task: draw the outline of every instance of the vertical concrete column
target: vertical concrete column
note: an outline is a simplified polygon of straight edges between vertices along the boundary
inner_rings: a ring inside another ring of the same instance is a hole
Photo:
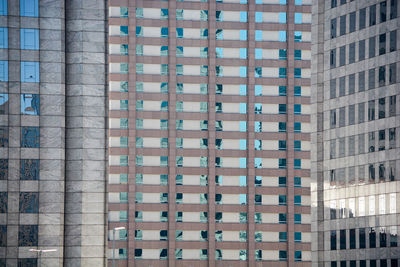
[[[106,153],[106,67],[105,63],[106,53],[106,1],[100,0],[72,0],[66,2],[66,93],[67,97],[66,108],[66,187],[65,228],[65,266],[105,266],[105,238],[106,234],[105,221],[105,211]]]

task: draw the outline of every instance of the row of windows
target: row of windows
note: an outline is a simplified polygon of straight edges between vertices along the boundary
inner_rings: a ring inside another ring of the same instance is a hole
[[[135,203],[158,203],[163,204],[168,203],[168,193],[151,193],[135,192]],[[247,205],[247,194],[215,194],[215,204],[220,205],[232,204],[235,205]],[[176,204],[208,204],[208,194],[180,193],[176,193]],[[255,194],[255,205],[274,205],[287,206],[287,195],[281,195],[278,196],[274,195],[261,195]],[[121,192],[123,193],[119,193],[119,198],[117,199],[115,193],[110,193],[110,202],[127,203],[128,199],[126,198],[128,197],[126,192]],[[309,204],[309,197],[305,196],[302,203],[302,195],[294,195],[294,206],[300,206]]]
[[[38,244],[38,225],[19,225],[18,228],[18,246],[23,247],[33,246],[37,246]],[[0,225],[0,247],[6,247],[7,245],[7,225]],[[23,266],[32,266],[30,265],[20,265]]]
[[[169,32],[169,27],[150,27],[136,26],[136,37],[145,37],[168,38]],[[238,30],[216,29],[215,36],[216,34],[216,40],[234,40],[247,41],[248,36],[247,30]],[[272,41],[287,42],[287,31],[271,31],[255,30],[255,41]],[[208,29],[184,28],[176,28],[176,38],[199,39],[208,39]],[[110,26],[110,36],[119,36],[124,37],[128,36],[128,26]],[[311,42],[311,32],[294,31],[294,42]]]
[[[175,249],[175,259],[179,260],[186,259],[192,259],[208,260],[208,250],[206,249],[194,250],[196,249]],[[247,250],[229,250],[215,249],[215,260],[237,260],[244,261],[248,260]],[[135,259],[156,259],[155,257],[157,254],[157,259],[164,260],[168,259],[168,249],[139,249],[135,249]],[[274,260],[284,261],[288,261],[288,254],[286,250],[280,250],[278,251],[264,251],[269,256],[274,255]],[[255,250],[255,257],[257,261],[266,260],[271,258],[263,258],[263,250]],[[302,251],[295,251],[294,256],[294,261],[302,261]],[[125,257],[125,255],[120,255],[120,257]]]
[[[135,222],[168,222],[168,211],[135,211]],[[247,213],[219,212],[215,212],[215,223],[248,223],[247,217]],[[208,212],[189,212],[177,211],[175,215],[175,222],[195,222],[208,223]],[[255,223],[257,224],[270,223],[287,224],[287,213],[263,213],[255,212]],[[128,211],[109,211],[109,221],[128,222]],[[294,224],[302,224],[302,217],[304,217],[303,223],[310,223],[310,215],[294,213]]]
[[[374,195],[367,197],[350,198],[346,200],[347,199],[331,200],[328,204],[330,208],[329,211],[331,220],[347,218],[352,218],[357,216],[361,217],[365,216],[369,216],[389,214],[393,214],[397,212],[396,208],[397,204],[396,193],[376,195]],[[355,208],[357,203],[357,209]]]
[[[333,229],[330,233],[330,250],[334,250],[341,249],[339,250],[354,249],[363,249],[367,248],[366,244],[369,244],[368,248],[376,248],[379,242],[379,247],[397,247],[398,243],[397,239],[398,239],[396,227],[395,226],[388,229],[385,227],[380,227],[378,235],[375,228],[369,228],[349,229],[347,230],[345,229],[337,231]],[[358,232],[358,241],[356,237],[357,236],[356,232]],[[337,238],[338,234],[337,232],[339,232],[339,238]],[[366,240],[368,235],[368,243]],[[377,241],[378,236],[378,243]]]
[[[39,62],[29,62],[21,61],[20,64],[21,74],[20,76],[21,82],[31,82],[38,83],[40,79],[39,70]],[[0,61],[0,81],[5,82],[9,81],[8,80],[8,61]]]
[[[377,36],[373,36],[368,39],[362,40],[358,41],[358,61],[366,60],[366,43],[368,43],[368,58],[372,58],[378,55],[382,55],[392,52],[397,50],[397,31],[392,31],[388,33],[389,34],[384,33]],[[334,68],[351,64],[356,62],[356,42],[352,42],[347,46],[348,50],[348,57],[346,57],[346,46],[342,46],[337,49],[335,48],[330,51],[330,68]],[[339,51],[339,60],[337,60],[337,51]],[[378,39],[378,47],[376,43]],[[388,38],[388,44],[386,43]],[[346,58],[348,58],[347,63]],[[378,50],[378,54],[377,53],[377,48]]]
[[[20,49],[23,50],[38,50],[39,48],[39,29],[32,29],[20,28]],[[8,48],[8,28],[0,28],[0,48]]]
[[[38,213],[39,211],[39,193],[37,192],[20,192],[19,195],[19,213]],[[0,192],[0,213],[7,213],[8,209],[8,193],[6,192]]]
[[[208,112],[208,102],[199,102],[179,101],[175,101],[176,106],[175,108],[176,112],[198,112],[203,113]],[[254,114],[287,114],[287,104],[272,104],[254,103]],[[136,100],[136,111],[155,111],[168,112],[168,101],[156,101]],[[247,114],[247,103],[233,103],[215,102],[215,113],[234,113]],[[293,111],[295,115],[310,114],[310,109],[309,105],[293,104]],[[128,104],[127,100],[120,100],[119,105],[119,110],[128,110]]]
[[[373,26],[377,24],[377,18],[379,24],[387,21],[389,19],[395,19],[397,16],[397,0],[390,0],[390,14],[388,14],[387,5],[387,1],[380,2],[379,5],[373,5],[368,7],[369,11],[369,21],[368,25]],[[345,35],[347,32],[350,33],[356,31],[356,11],[349,13],[349,25],[347,30],[346,23],[347,15],[343,15],[338,18],[331,19],[331,39],[336,38],[337,36],[337,21],[339,21],[339,36]],[[366,20],[367,8],[359,9],[359,15],[358,30],[365,29],[367,24]],[[377,6],[379,8],[379,12],[377,15]]]
[[[169,64],[152,64],[136,63],[136,73],[139,74],[165,75],[169,75]],[[215,75],[218,77],[247,77],[247,66],[223,66],[217,65],[215,68]],[[269,67],[255,67],[254,74],[256,78],[287,78],[288,72],[286,67],[275,68]],[[177,76],[185,75],[202,76],[208,76],[208,65],[176,65],[175,68]],[[128,74],[129,70],[129,63],[110,63],[111,74],[112,73]],[[294,68],[294,78],[311,78],[311,69]]]
[[[247,132],[247,121],[227,121],[215,120],[215,131],[232,131]],[[166,119],[157,120],[145,119],[136,119],[136,130],[151,129],[168,130],[168,120]],[[198,121],[192,120],[176,120],[176,130],[193,130],[208,131],[208,120],[202,120]],[[255,121],[255,132],[287,132],[287,122],[282,122],[274,123],[270,122]],[[128,129],[128,118],[122,118],[117,121],[110,119],[110,128]],[[310,130],[309,124],[303,122],[303,128],[301,122],[294,122],[293,129],[295,133],[305,132],[309,132]]]
[[[181,20],[208,21],[208,10],[202,10],[176,9],[176,20]],[[223,22],[223,21],[234,22],[248,22],[248,15],[247,11],[226,11],[216,10],[216,21]],[[258,23],[266,22],[271,23],[287,23],[287,14],[284,12],[277,13],[267,12],[255,12],[255,22]],[[169,10],[167,9],[136,8],[136,18],[159,19],[168,19]],[[311,14],[294,13],[294,23],[297,24],[307,23],[311,23]]]
[[[330,140],[330,150],[329,159],[339,158],[347,156],[354,156],[356,153],[356,147],[358,148],[357,155],[363,154],[369,152],[382,151],[386,149],[392,149],[396,148],[396,128],[390,128],[377,131],[373,131],[365,134],[359,134],[356,139],[356,135],[334,139]],[[368,148],[365,150],[366,140],[365,140],[367,135],[367,141]],[[347,144],[347,154],[346,151],[346,142]],[[388,140],[388,145],[386,141],[386,140]]]
[[[344,76],[330,80],[329,87],[329,96],[331,99],[333,98],[345,96],[347,94],[354,94],[356,91],[356,73]],[[370,90],[376,88],[376,73],[375,69],[369,69],[371,70],[359,72],[357,75],[358,80],[357,82],[358,88],[358,92],[363,92],[367,89]],[[396,73],[397,67],[396,62],[388,66],[389,70],[388,85],[395,84],[397,80]],[[381,66],[378,70],[378,87],[385,86],[386,82],[386,66]],[[367,82],[368,88],[366,88],[366,73],[368,74],[368,80]]]
[[[22,115],[40,115],[40,95],[36,94],[21,94],[20,97],[20,110]],[[3,115],[8,113],[9,100],[9,97],[7,93],[0,93],[0,115]]]
[[[377,100],[371,100],[366,102],[350,105],[347,107],[342,107],[338,109],[334,109],[329,111],[330,123],[330,128],[343,127],[347,125],[352,125],[356,124],[356,106],[358,110],[358,123],[362,123],[366,121],[372,121],[378,119],[383,119],[389,117],[396,116],[396,95],[385,98],[381,98]],[[347,124],[346,123],[346,109],[348,115]],[[366,103],[368,106],[368,110],[365,109]]]
[[[388,162],[373,163],[366,165],[355,166],[347,168],[343,168],[333,169],[329,171],[330,179],[329,177],[331,183],[345,184],[347,177],[347,182],[350,184],[354,184],[357,176],[359,183],[371,182],[369,183],[377,182],[386,181],[391,181],[398,180],[398,176],[396,180],[396,161],[386,161]],[[365,180],[368,178],[368,181]]]
[[[136,45],[136,56],[168,56],[168,46]],[[192,47],[176,46],[176,57],[193,57],[208,58],[208,47]],[[247,52],[247,48],[238,48],[216,47],[216,58],[228,58],[247,59],[248,55]],[[267,49],[255,48],[255,59],[272,59],[287,60],[287,49]],[[128,55],[128,44],[121,44],[119,45],[110,45],[110,53],[124,55]],[[294,60],[311,60],[311,55],[310,50],[294,50]]]
[[[21,127],[21,147],[28,148],[39,148],[40,146],[40,134],[39,127],[32,127],[24,126],[26,127]],[[8,131],[8,127],[0,127],[0,147],[7,147],[8,145],[8,138],[9,140]]]
[[[20,0],[20,16],[37,17],[39,16],[39,0]],[[0,15],[4,16],[8,14],[8,5],[7,0],[0,0]]]
[[[40,161],[37,159],[24,159],[20,160],[20,179],[23,180],[39,180],[39,169]],[[8,178],[8,172],[9,166],[8,159],[0,159],[0,180],[7,180]]]
[[[135,180],[137,185],[144,185],[142,184],[151,185],[167,185],[169,179],[167,174],[154,175],[152,174],[136,174]],[[208,186],[208,175],[191,176],[193,175],[176,175],[175,180],[175,185],[179,186],[182,185],[187,185]],[[247,176],[231,176],[215,175],[215,182],[216,186],[234,186],[247,187]],[[256,187],[264,187],[268,186],[285,187],[287,186],[287,177],[282,176],[278,177],[272,177],[254,176],[254,183]],[[126,184],[128,180],[128,174],[110,174],[110,183],[119,183]],[[302,177],[294,177],[294,187],[302,187]]]
[[[368,266],[373,267],[378,267],[377,262],[380,263],[380,267],[398,267],[398,259],[381,259],[379,260],[360,260],[342,261],[338,262],[334,261],[332,261],[330,266],[333,267],[348,267],[346,266],[354,267],[358,267],[356,266],[363,267],[367,267],[367,262],[369,262]],[[359,265],[357,265],[357,262],[359,262]]]

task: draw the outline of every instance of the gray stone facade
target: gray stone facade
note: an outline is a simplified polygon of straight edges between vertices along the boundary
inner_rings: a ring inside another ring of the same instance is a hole
[[[312,229],[312,252],[313,266],[398,266],[399,248],[400,161],[399,150],[400,115],[399,44],[400,40],[398,10],[398,1],[348,1],[314,0],[313,4],[312,51],[314,61],[312,65],[312,123],[313,127],[311,163]]]
[[[106,1],[87,0],[83,1],[44,0],[28,1],[0,1],[0,26],[5,42],[0,47],[0,60],[3,72],[0,79],[0,132],[0,233],[0,266],[30,266],[38,263],[38,254],[28,249],[57,249],[57,251],[42,254],[41,266],[103,266],[105,262],[105,223],[106,101]],[[7,78],[4,69],[8,69]]]

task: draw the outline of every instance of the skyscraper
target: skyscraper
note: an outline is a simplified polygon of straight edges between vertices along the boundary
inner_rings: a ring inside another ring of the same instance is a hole
[[[400,255],[398,240],[399,222],[400,155],[399,150],[399,67],[398,32],[399,24],[397,0],[371,1],[321,0],[314,3],[313,10],[313,38],[312,93],[311,101],[313,113],[311,121],[313,125],[311,167],[312,187],[312,238],[313,266],[361,266],[398,266]]]
[[[106,115],[106,8],[104,1],[86,0],[82,1],[44,0],[0,0],[0,188],[0,266],[59,266],[104,266],[106,262],[105,254],[106,232],[106,204],[105,200],[106,180],[106,130],[107,126]],[[57,251],[42,253],[29,250],[53,249]]]
[[[276,0],[160,1],[110,0],[109,5],[109,101],[108,259],[110,264],[114,256],[121,266],[199,266],[260,266],[265,265],[284,266],[307,266],[311,265],[310,202],[310,142],[311,0]]]

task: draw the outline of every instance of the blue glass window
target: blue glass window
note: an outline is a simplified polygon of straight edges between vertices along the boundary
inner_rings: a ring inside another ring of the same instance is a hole
[[[247,59],[247,48],[240,48],[240,59]]]
[[[120,26],[120,36],[128,36],[128,26]]]
[[[0,213],[7,213],[8,207],[8,193],[6,192],[0,192]]]
[[[279,165],[279,169],[286,169],[287,165],[287,160],[284,158],[280,158],[278,161]]]
[[[8,178],[8,159],[0,159],[0,180],[7,180]]]
[[[301,54],[302,56],[301,50],[295,50],[294,53],[294,59],[297,60],[301,60]]]
[[[286,96],[287,93],[286,86],[279,86],[279,96]]]
[[[294,96],[301,96],[301,86],[294,86]]]
[[[221,29],[217,29],[216,32],[216,40],[223,40],[223,30]]]
[[[286,31],[279,31],[279,41],[282,42],[286,42],[286,37],[287,39],[286,35]]]
[[[223,21],[223,11],[221,11],[217,10],[216,13],[216,20],[219,21]]]
[[[8,48],[8,28],[0,28],[0,48]]]
[[[247,22],[247,12],[245,11],[240,11],[240,22]]]
[[[240,40],[242,41],[246,41],[247,39],[247,30],[240,30]]]
[[[239,161],[239,168],[246,168],[247,166],[247,159],[245,158],[240,158]]]
[[[286,23],[287,22],[286,13],[281,12],[280,14],[279,12],[279,23]]]
[[[19,199],[19,212],[22,213],[38,213],[39,207],[39,193],[37,192],[20,192]]]
[[[255,85],[255,96],[261,96],[262,94],[262,85]]]
[[[287,215],[284,213],[279,213],[279,223],[282,224],[286,224],[287,220]]]
[[[256,0],[256,4],[263,4],[263,0]]]
[[[223,48],[221,47],[216,47],[216,58],[223,58]]]
[[[203,39],[207,39],[208,37],[208,29],[200,29],[200,38]]]
[[[301,68],[294,68],[294,78],[301,78]]]
[[[248,95],[247,94],[247,85],[245,85],[241,84],[239,89],[240,89],[239,95],[240,94],[242,96]]]
[[[2,247],[6,247],[7,245],[7,225],[0,225],[0,246]],[[6,263],[4,258],[4,261],[0,261],[0,265],[2,266],[6,266]],[[6,194],[7,195],[6,191],[4,194]],[[0,213],[4,213],[2,212],[0,211]],[[0,194],[1,196],[1,192]]]
[[[257,78],[261,78],[262,76],[262,67],[255,67],[255,73],[254,71],[255,74],[256,79]]]
[[[294,214],[294,218],[295,224],[301,224],[301,214]]]
[[[243,66],[240,66],[240,77],[247,77],[247,67]]]
[[[245,121],[240,121],[239,124],[240,128],[240,132],[246,132],[247,130],[247,122]]]
[[[294,159],[294,169],[301,169],[301,159]]]
[[[294,140],[294,150],[297,151],[301,151],[301,141],[299,140]]]
[[[247,148],[247,142],[246,141],[248,140],[244,139],[240,139],[239,142],[240,146],[240,150],[246,150]]]
[[[37,246],[38,244],[38,225],[21,225],[19,226],[18,237],[18,246],[24,246],[22,247],[31,246]],[[26,265],[20,265],[23,266],[28,266]]]
[[[261,12],[255,12],[255,22],[258,23],[262,23],[263,21],[263,13]]]
[[[39,48],[39,30],[37,29],[22,29],[21,27],[20,32],[20,37],[21,45],[21,49],[34,50],[40,49]]]
[[[302,261],[302,251],[295,251],[295,261]]]
[[[247,4],[247,0],[240,0],[240,4]]]
[[[301,104],[294,104],[294,114],[299,115],[297,114],[301,114]]]
[[[143,35],[143,31],[141,26],[136,26],[136,37],[142,37]]]
[[[279,127],[278,125],[279,131],[280,132],[286,132],[286,122],[279,122]]]
[[[287,242],[287,232],[279,232],[279,242]]]
[[[294,177],[294,187],[301,187],[301,177]]]
[[[40,96],[37,94],[21,94],[21,114],[32,115],[40,115]]]
[[[287,0],[280,0],[280,5],[286,5],[287,4]]]
[[[40,144],[39,127],[21,127],[21,147],[34,148],[39,148]]]
[[[0,147],[8,147],[8,127],[0,127]],[[1,176],[0,179],[1,181]]]
[[[255,51],[255,59],[262,59],[263,57],[262,49],[256,48]]]
[[[39,160],[37,159],[24,159],[20,161],[21,165],[21,169],[20,178],[22,180],[39,180],[39,167],[40,169]]]
[[[176,28],[176,38],[183,38],[183,28]]]
[[[161,37],[168,37],[168,27],[162,27],[161,30]]]
[[[287,181],[286,177],[279,177],[278,179],[279,187],[286,187],[287,185]]]
[[[302,5],[302,0],[295,0],[295,5]]]
[[[239,185],[242,186],[247,186],[247,177],[245,176],[239,176]]]
[[[20,3],[20,14],[21,16],[38,17],[39,13],[39,5],[38,0],[21,0]]]
[[[21,82],[38,82],[40,81],[39,70],[39,62],[21,62]]]
[[[263,37],[262,37],[263,35],[261,30],[256,30],[255,33],[255,41],[262,41]]]
[[[7,0],[0,0],[0,15],[7,15]]]
[[[295,195],[294,198],[294,205],[300,206],[301,204],[301,195]],[[300,241],[301,239],[301,232],[300,234]]]
[[[279,78],[286,78],[287,76],[287,69],[285,68],[279,68]]]
[[[279,49],[279,59],[282,60],[286,60],[287,58],[287,50],[285,49]]]
[[[294,132],[301,132],[301,122],[294,122]]]
[[[295,12],[294,17],[295,24],[301,24],[302,22],[302,13],[296,13]]]
[[[8,81],[8,61],[0,61],[0,81]]]
[[[294,41],[297,42],[301,42],[302,40],[302,32],[300,31],[295,31],[294,36]]]
[[[247,112],[247,104],[245,103],[240,103],[240,113],[242,114],[246,114]]]
[[[8,108],[9,102],[8,104],[9,98],[7,93],[0,93],[0,115],[5,114],[9,113],[8,112]]]

